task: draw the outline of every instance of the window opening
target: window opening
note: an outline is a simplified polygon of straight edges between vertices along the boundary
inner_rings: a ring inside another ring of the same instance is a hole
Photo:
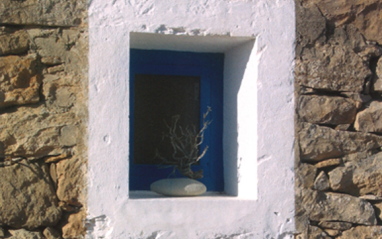
[[[170,125],[172,116],[179,115],[182,126],[193,125],[199,129],[202,124],[202,115],[211,106],[210,119],[213,121],[205,132],[204,141],[200,147],[201,151],[208,145],[209,149],[198,165],[193,165],[191,170],[196,171],[203,169],[204,175],[200,181],[204,183],[209,191],[224,191],[222,144],[223,119],[223,74],[224,54],[218,53],[203,53],[130,49],[130,162],[129,185],[131,190],[149,190],[150,184],[154,181],[168,177],[172,171],[172,167],[164,168],[157,167],[163,161],[155,156],[155,151],[159,150],[162,155],[171,156],[172,152],[172,147],[166,139],[162,141],[163,132],[167,132],[166,122]],[[176,177],[183,177],[177,171]]]

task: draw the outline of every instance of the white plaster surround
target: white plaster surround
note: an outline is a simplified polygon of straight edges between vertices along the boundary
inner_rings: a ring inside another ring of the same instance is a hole
[[[294,0],[184,0],[180,1],[162,0],[89,0],[89,117],[88,210],[88,229],[87,238],[154,238],[158,239],[177,238],[293,238],[294,226],[294,96],[293,80],[295,27]],[[224,125],[223,135],[225,195],[210,193],[202,197],[182,198],[155,197],[149,192],[129,192],[129,48],[176,50],[200,52],[225,52],[223,117]]]

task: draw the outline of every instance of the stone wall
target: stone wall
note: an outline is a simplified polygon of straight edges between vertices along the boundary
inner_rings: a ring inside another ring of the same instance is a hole
[[[68,0],[25,0],[21,1],[1,0],[0,5],[0,238],[83,238],[84,232],[85,204],[84,175],[86,171],[87,153],[86,141],[87,109],[87,72],[88,50],[86,1]]]
[[[295,169],[296,177],[296,214],[297,238],[322,238],[365,239],[380,238],[382,234],[382,133],[382,4],[380,0],[363,1],[359,0],[351,1],[341,0],[337,1],[327,0],[296,0],[297,34],[295,78],[296,92],[296,136],[297,140]]]

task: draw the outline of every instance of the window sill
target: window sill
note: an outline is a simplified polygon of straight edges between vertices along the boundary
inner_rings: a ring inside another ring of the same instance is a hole
[[[209,191],[199,196],[191,197],[170,197],[161,195],[151,191],[130,191],[129,194],[129,199],[134,200],[142,200],[140,199],[147,200],[153,199],[160,200],[164,199],[169,200],[213,200],[217,199],[222,200],[222,199],[227,200],[234,200],[239,198],[236,196],[229,195],[223,192],[213,192]]]

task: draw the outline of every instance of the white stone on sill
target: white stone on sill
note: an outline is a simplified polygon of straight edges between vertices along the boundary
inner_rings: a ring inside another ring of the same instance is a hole
[[[159,180],[151,184],[150,189],[151,187],[151,190],[157,193],[167,196],[197,196],[202,194],[206,192],[206,186],[202,183],[198,181],[192,179],[184,178],[168,178],[170,179],[165,179]]]

